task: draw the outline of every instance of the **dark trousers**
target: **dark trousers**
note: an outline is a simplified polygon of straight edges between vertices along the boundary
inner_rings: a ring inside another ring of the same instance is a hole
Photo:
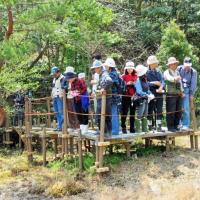
[[[106,116],[105,121],[105,133],[111,133],[112,128],[111,119],[112,108],[111,110],[112,107],[111,104],[112,106],[112,98],[106,98],[106,115],[110,115],[108,116]],[[101,119],[101,115],[100,115],[101,113],[102,101],[101,97],[100,99],[97,99],[97,121],[99,129],[100,129]]]
[[[71,113],[71,112],[75,112],[74,108],[73,110],[73,105],[74,99],[67,99],[67,110],[70,111],[68,114],[68,121],[69,119],[68,124],[69,122],[68,127],[71,128],[75,128],[73,129],[79,128],[79,122],[77,118],[77,115],[73,113]]]
[[[182,98],[181,96],[177,94],[178,95],[171,94],[167,94],[166,99],[166,108],[167,116],[166,114],[167,126],[168,130],[173,129],[177,129],[178,126],[180,122],[182,114]]]
[[[156,120],[162,120],[163,114],[162,116],[163,108],[163,96],[161,95],[155,95],[156,98],[154,99],[149,102],[148,111],[148,120],[152,120],[152,124],[155,125],[156,125]]]
[[[135,120],[135,116],[132,115],[135,115],[136,107],[133,103],[133,105],[131,105],[131,97],[124,97],[123,95],[122,100],[121,115],[122,113],[121,120],[121,125],[122,129],[126,129],[126,120],[129,109],[130,111],[130,132],[133,133],[135,132],[134,125]]]
[[[77,116],[78,120],[81,125],[88,125],[88,115],[86,115],[84,114],[88,114],[88,110],[83,110],[82,106],[81,101],[76,102],[74,103],[75,109],[77,113],[81,113],[79,114],[77,114]],[[84,115],[82,115],[83,113]]]

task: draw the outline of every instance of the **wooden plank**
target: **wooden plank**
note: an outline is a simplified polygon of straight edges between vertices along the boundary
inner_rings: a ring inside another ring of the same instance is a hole
[[[104,173],[109,171],[109,168],[107,167],[100,167],[96,169],[96,172],[99,173]]]
[[[110,144],[110,142],[99,142],[96,144],[100,147],[103,147],[111,145]]]

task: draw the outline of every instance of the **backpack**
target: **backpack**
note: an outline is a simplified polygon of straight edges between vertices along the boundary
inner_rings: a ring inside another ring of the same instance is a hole
[[[118,93],[121,94],[125,94],[126,92],[126,86],[125,82],[122,78],[121,79],[119,75],[118,80],[119,78],[119,83],[120,87],[118,87]]]

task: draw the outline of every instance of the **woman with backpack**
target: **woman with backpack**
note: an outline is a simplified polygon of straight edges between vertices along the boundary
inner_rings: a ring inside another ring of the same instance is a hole
[[[119,107],[121,103],[121,98],[119,95],[120,93],[121,83],[119,75],[116,69],[116,65],[114,60],[111,58],[107,58],[104,64],[105,68],[108,70],[110,78],[111,78],[113,82],[112,89],[112,100],[111,104],[112,122],[112,135],[118,135],[119,133]]]
[[[138,77],[137,77],[134,63],[132,61],[128,61],[125,66],[125,69],[124,67],[125,72],[122,76],[122,78],[125,83],[126,91],[125,89],[124,96],[122,96],[122,108],[121,115],[122,113],[121,119],[121,123],[122,131],[125,135],[127,133],[126,124],[126,120],[129,109],[130,111],[130,133],[134,133],[135,131],[134,123],[135,119],[134,114],[135,116],[136,107],[134,103],[132,101],[132,97],[135,93],[135,89],[134,85]]]

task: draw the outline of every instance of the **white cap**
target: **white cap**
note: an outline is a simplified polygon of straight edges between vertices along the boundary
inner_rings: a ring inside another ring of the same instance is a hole
[[[75,71],[74,67],[70,66],[66,67],[66,69],[64,73],[66,73],[70,72],[74,73]]]
[[[168,60],[167,66],[168,65],[178,63],[180,62],[174,57],[170,57]]]
[[[101,61],[97,60],[95,60],[92,65],[91,68],[91,69],[100,68],[98,67],[103,67],[103,63]]]
[[[129,69],[134,69],[135,71],[135,66],[134,62],[130,61],[128,61],[125,66],[124,70]]]
[[[147,61],[147,65],[156,64],[160,63],[159,62],[156,56],[152,55],[148,57]]]
[[[136,68],[137,75],[140,77],[144,75],[144,73],[145,75],[148,70],[148,68],[143,65],[139,64],[141,65],[137,65]]]
[[[79,79],[85,78],[85,73],[79,73],[78,76]]]
[[[187,67],[191,67],[192,65],[192,59],[189,57],[185,57],[184,62],[184,66]]]
[[[116,68],[116,66],[115,62],[113,58],[107,58],[104,64],[104,66],[115,68]]]

